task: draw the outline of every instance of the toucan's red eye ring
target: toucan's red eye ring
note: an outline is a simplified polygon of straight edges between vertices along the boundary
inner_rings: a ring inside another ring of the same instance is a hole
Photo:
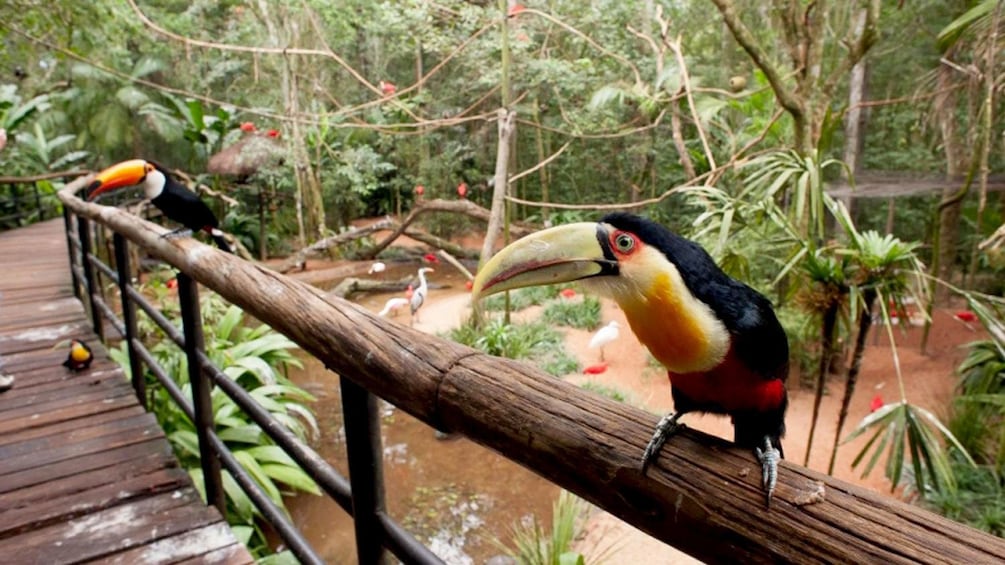
[[[637,248],[637,241],[634,235],[621,231],[617,231],[612,234],[611,239],[611,243],[614,250],[620,254],[630,254]]]

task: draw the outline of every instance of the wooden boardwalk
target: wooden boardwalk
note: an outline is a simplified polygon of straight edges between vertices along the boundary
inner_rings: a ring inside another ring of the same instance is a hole
[[[204,505],[185,471],[180,468],[160,427],[140,406],[126,377],[98,342],[82,305],[73,295],[62,219],[0,233],[0,371],[16,377],[14,388],[0,394],[0,556],[3,563],[207,563],[245,564],[254,561],[214,508]],[[71,338],[82,339],[96,352],[90,369],[74,375],[61,365],[69,348],[53,346]]]

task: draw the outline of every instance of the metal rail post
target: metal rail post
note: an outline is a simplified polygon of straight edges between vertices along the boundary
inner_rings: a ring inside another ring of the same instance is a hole
[[[128,291],[131,281],[131,270],[126,239],[116,231],[113,237],[113,242],[118,279],[126,341],[131,373],[131,382],[140,404],[147,409],[144,367],[139,357],[134,341],[138,338],[136,311],[136,306],[130,297]]]
[[[93,329],[101,341],[105,341],[103,322],[100,312],[95,304],[96,280],[94,269],[88,257],[92,252],[92,241],[91,236],[90,223],[88,219],[81,216],[77,216],[78,231],[81,250],[81,258],[82,264],[88,296],[88,304],[90,311]]]
[[[214,426],[214,418],[211,399],[212,385],[210,378],[203,373],[198,352],[204,349],[204,340],[198,294],[197,283],[184,273],[179,272],[177,276],[178,284],[178,296],[182,317],[189,378],[193,397],[194,423],[197,435],[207,503],[216,506],[222,515],[226,515],[226,503],[224,490],[222,484],[221,463],[211,445],[209,436]]]
[[[385,534],[379,518],[385,511],[382,464],[382,448],[377,400],[374,395],[345,377],[340,377],[340,383],[346,440],[346,448],[352,497],[354,522],[358,561],[359,565],[373,565],[385,562]]]
[[[78,300],[82,299],[80,286],[81,282],[77,274],[75,259],[77,256],[77,251],[72,236],[72,223],[70,209],[64,206],[63,209],[63,215],[68,254],[72,284],[74,295]]]

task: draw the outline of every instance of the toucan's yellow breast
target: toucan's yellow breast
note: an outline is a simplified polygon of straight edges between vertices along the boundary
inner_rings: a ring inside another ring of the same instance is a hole
[[[684,283],[678,270],[659,253],[657,258],[652,256],[654,252],[650,250],[650,256],[642,261],[632,261],[622,265],[620,276],[623,280],[620,291],[614,293],[617,301],[624,312],[634,334],[667,369],[675,373],[685,373],[709,370],[721,363],[729,349],[729,336],[728,331],[709,306],[692,295]]]
[[[70,354],[72,359],[79,362],[86,361],[90,356],[89,352],[83,347],[75,344],[71,349],[71,353]]]

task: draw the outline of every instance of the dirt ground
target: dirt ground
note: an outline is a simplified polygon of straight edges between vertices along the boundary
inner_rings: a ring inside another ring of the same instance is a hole
[[[927,355],[918,351],[922,330],[918,327],[894,328],[895,348],[891,347],[884,326],[874,325],[842,435],[847,436],[868,413],[877,395],[885,401],[900,400],[893,353],[897,353],[908,400],[929,410],[945,421],[955,382],[955,369],[966,354],[961,345],[984,337],[978,324],[968,324],[955,319],[953,315],[960,308],[946,308],[935,311]],[[565,378],[575,383],[591,381],[614,388],[627,394],[629,403],[656,413],[665,413],[672,409],[669,383],[663,371],[647,365],[648,354],[629,329],[623,314],[613,301],[603,301],[602,325],[616,319],[621,325],[620,337],[605,348],[607,371],[597,375],[570,375]],[[693,563],[693,559],[603,512],[596,512],[588,522],[585,536],[577,548],[586,555],[605,553],[609,563]],[[414,327],[432,333],[447,331],[467,317],[470,300],[461,285],[453,284],[449,288],[433,290]],[[788,432],[783,442],[787,460],[803,464],[812,412],[813,390],[800,387],[798,376],[793,371],[788,386],[790,403],[786,419]],[[837,416],[844,389],[843,376],[831,375],[823,401],[809,464],[815,470],[826,472],[834,440]],[[834,476],[892,497],[890,482],[882,475],[882,462],[866,478],[850,464],[868,438],[864,436],[839,446]],[[588,348],[592,332],[566,328],[566,347],[585,367],[599,363],[599,351]],[[732,426],[726,417],[690,415],[683,419],[688,426],[727,439],[732,439]],[[364,301],[364,305],[376,311],[384,304],[386,296]],[[408,315],[406,310],[395,319],[407,325]]]

